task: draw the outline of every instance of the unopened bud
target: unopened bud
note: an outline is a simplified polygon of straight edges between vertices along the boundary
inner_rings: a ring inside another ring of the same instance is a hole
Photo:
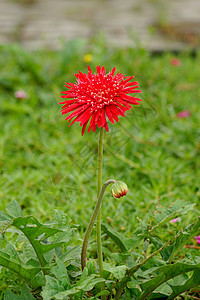
[[[120,198],[126,195],[128,191],[128,187],[127,186],[124,182],[120,181],[118,181],[112,185],[111,190],[112,196],[115,198]]]

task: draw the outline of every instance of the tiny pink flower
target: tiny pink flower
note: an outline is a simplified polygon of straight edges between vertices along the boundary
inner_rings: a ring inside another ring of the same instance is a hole
[[[25,91],[21,90],[17,91],[16,91],[14,95],[17,99],[23,99],[27,97],[27,95]]]
[[[170,222],[174,223],[182,221],[181,220],[181,218],[179,217],[177,218],[175,218],[170,221]]]
[[[171,65],[172,65],[177,67],[181,65],[181,61],[179,59],[175,58],[174,57],[171,61]]]
[[[200,244],[200,235],[195,237],[194,237],[197,241],[198,244]]]
[[[186,118],[191,116],[191,112],[188,110],[184,110],[186,111],[182,111],[178,113],[177,112],[177,117],[180,118]]]

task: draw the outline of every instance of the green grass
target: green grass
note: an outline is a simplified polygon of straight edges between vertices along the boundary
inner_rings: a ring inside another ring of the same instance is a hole
[[[177,55],[181,62],[177,68],[170,63],[174,55],[169,52],[155,57],[142,49],[109,49],[102,40],[93,41],[89,47],[82,40],[67,43],[60,52],[40,51],[31,53],[20,48],[16,45],[4,46],[0,48],[0,157],[0,209],[4,211],[6,206],[13,198],[19,202],[26,214],[31,214],[43,221],[51,218],[53,208],[59,208],[68,214],[74,224],[80,224],[79,231],[82,238],[96,201],[96,168],[98,132],[81,136],[81,129],[78,123],[69,128],[61,113],[60,96],[65,81],[75,81],[74,74],[81,70],[85,73],[87,64],[84,60],[84,54],[90,53],[92,57],[91,67],[94,71],[97,64],[104,65],[108,71],[116,65],[118,71],[128,75],[134,75],[141,87],[143,101],[141,105],[128,112],[126,118],[121,118],[118,124],[109,124],[110,132],[105,135],[103,181],[112,178],[126,182],[130,190],[126,198],[116,200],[107,193],[102,206],[102,219],[128,236],[139,226],[138,218],[148,217],[158,204],[167,205],[180,198],[196,204],[196,210],[183,218],[179,224],[170,225],[163,230],[163,238],[167,237],[173,229],[182,228],[191,222],[199,210],[200,186],[200,107],[199,103],[200,87],[198,80],[200,76],[200,56],[198,52],[195,58],[188,52]],[[15,99],[14,92],[23,89],[29,96],[25,99]],[[177,113],[184,110],[190,110],[191,116],[184,119],[177,118]],[[0,279],[0,288],[5,285],[3,275]]]

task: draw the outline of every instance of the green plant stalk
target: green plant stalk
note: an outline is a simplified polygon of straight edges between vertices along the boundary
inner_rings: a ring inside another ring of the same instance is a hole
[[[100,192],[102,184],[102,176],[103,156],[103,144],[104,130],[101,126],[100,131],[99,137],[98,152],[98,156],[97,175],[97,197],[99,197]],[[100,277],[102,278],[104,277],[103,262],[102,248],[101,235],[101,209],[100,207],[98,212],[97,219],[97,235],[97,246],[98,262],[100,273]],[[102,292],[105,288],[105,284],[103,281],[101,284],[101,290]],[[105,295],[101,295],[103,296],[101,297],[103,300],[107,298],[106,297]]]
[[[82,270],[85,268],[86,264],[86,255],[88,243],[91,232],[93,228],[94,223],[98,213],[101,206],[102,200],[107,186],[112,183],[116,183],[117,182],[113,179],[108,179],[104,184],[101,190],[95,207],[94,211],[87,228],[83,242],[82,249],[81,258],[81,262]]]

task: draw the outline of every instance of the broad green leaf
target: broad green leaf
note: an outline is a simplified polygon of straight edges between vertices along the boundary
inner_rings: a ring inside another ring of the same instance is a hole
[[[164,260],[164,261],[168,261],[170,257],[173,250],[174,246],[175,245],[171,244],[167,246],[162,250],[160,252],[161,255]],[[156,249],[160,249],[163,245],[163,244],[160,239],[153,237],[147,234],[148,235],[145,235],[154,245]]]
[[[56,209],[53,210],[53,215],[55,220],[58,224],[60,226],[64,226],[69,224],[69,221],[71,221],[68,216],[69,215],[66,215],[63,211]]]
[[[19,256],[17,252],[12,244],[8,243],[5,250],[7,251],[5,252],[9,254],[11,259],[19,263],[21,263],[20,257]]]
[[[13,217],[7,213],[2,211],[0,211],[0,222],[6,222],[10,223],[12,221]]]
[[[46,225],[40,223],[36,218],[32,216],[27,216],[29,217],[22,217],[16,218],[13,222],[13,226],[14,226],[23,232],[33,247],[33,248],[37,255],[41,263],[41,260],[45,266],[46,263],[43,254],[44,254],[55,248],[59,246],[63,243],[63,235],[62,236],[62,242],[48,242],[47,239],[52,236],[58,233],[63,234],[62,230],[56,229]],[[70,234],[70,239],[72,234],[70,230],[69,236]],[[59,237],[56,239],[59,240]],[[65,233],[66,235],[67,237],[67,233]]]
[[[141,269],[144,275],[145,274],[145,270],[148,274],[149,270],[155,269],[164,265],[165,265],[165,262],[161,259],[157,258],[159,257],[154,256],[148,260],[145,264],[146,265],[141,266]]]
[[[41,242],[45,240],[49,237],[59,232],[59,230],[57,229],[52,228],[49,226],[41,224],[36,218],[32,216],[27,216],[29,217],[20,217],[16,218],[13,222],[13,226],[14,226],[23,232],[29,239],[29,240],[33,240],[37,238],[37,240],[41,241]]]
[[[7,210],[12,216],[6,214],[2,214],[2,219],[8,221],[14,228],[5,229],[8,231],[13,231],[17,233],[20,241],[23,241],[22,251],[18,252],[15,250],[15,246],[10,245],[4,237],[2,241],[7,245],[5,249],[0,251],[0,264],[21,276],[31,285],[35,287],[41,286],[44,281],[44,276],[42,276],[41,271],[42,271],[46,274],[49,268],[48,263],[50,263],[55,254],[52,250],[59,247],[64,243],[68,243],[72,238],[74,234],[74,230],[65,226],[61,229],[59,228],[55,228],[55,223],[45,224],[40,223],[34,216],[23,217],[21,209],[16,201],[12,201],[8,206]],[[63,277],[61,281],[65,281],[65,286],[70,286],[69,279],[63,268],[61,272]],[[59,273],[58,269],[53,268],[57,277]],[[59,265],[57,265],[57,268],[61,268],[61,260]],[[69,256],[70,252],[68,252]]]
[[[65,253],[60,257],[60,260],[64,261],[62,262],[67,262],[74,259],[76,257],[78,256],[76,255],[79,255],[81,251],[81,246],[79,245],[71,247],[69,247],[67,248]]]
[[[54,298],[52,297],[60,292],[65,290],[61,283],[60,284],[59,280],[48,275],[45,276],[46,281],[45,285],[41,294],[44,300],[50,300]]]
[[[115,260],[113,261],[115,261],[117,265],[125,264],[125,263],[130,256],[130,254],[126,252],[124,253],[113,253],[108,249],[105,247],[103,248],[103,252],[104,252],[106,256],[108,256],[113,259]],[[142,255],[141,257],[143,257]]]
[[[197,258],[197,263],[195,264],[191,264],[180,262],[178,262],[174,264],[170,264],[163,266],[159,267],[151,273],[151,276],[156,275],[151,279],[140,285],[143,291],[142,295],[137,299],[139,300],[143,300],[147,298],[155,289],[165,282],[166,282],[170,279],[182,274],[184,274],[191,271],[196,270],[200,271],[200,258]]]
[[[148,298],[148,300],[153,299],[151,300],[156,299],[160,299],[165,298],[166,300],[166,296],[168,296],[172,293],[172,289],[170,287],[167,283],[164,283],[162,284],[156,289],[155,290]]]
[[[136,239],[134,238],[127,238],[123,236],[123,235],[119,233],[111,227],[108,225],[103,223],[101,226],[103,232],[105,232],[118,246],[121,250],[122,251],[127,251],[131,249],[134,245],[136,241]]]
[[[23,244],[23,253],[21,255],[21,260],[22,258],[24,262],[27,262],[33,260],[37,260],[37,257],[35,252],[33,248],[29,242],[28,241],[24,241]]]
[[[43,279],[36,276],[41,270],[41,268],[32,268],[27,266],[23,266],[22,263],[17,262],[11,259],[9,254],[6,252],[0,250],[0,265],[5,267],[16,273],[26,280],[31,285],[35,288],[36,288],[41,285],[40,278],[41,280]]]
[[[114,266],[108,263],[103,262],[105,263],[103,263],[104,270],[110,272],[115,278],[119,280],[125,276],[126,271],[127,267],[125,265],[119,266]]]
[[[79,282],[70,289],[71,290],[64,291],[54,295],[51,299],[62,300],[66,299],[67,296],[76,294],[81,291],[85,292],[88,291],[92,290],[97,283],[100,283],[106,281],[102,278],[96,278],[95,279],[96,275],[92,275],[87,277],[82,280],[78,281]]]
[[[177,285],[175,286],[169,283],[168,283],[171,288],[173,291],[173,293],[169,296],[168,300],[174,299],[179,295],[186,291],[195,287],[199,285],[200,283],[200,272],[199,270],[195,270],[193,273],[193,275],[183,284]]]
[[[126,287],[125,292],[126,298],[124,299],[131,300],[137,300],[141,294],[141,293],[138,288],[134,288],[128,289]],[[120,298],[115,298],[118,299]]]
[[[99,298],[103,295],[108,295],[111,293],[107,290],[103,290],[105,291],[100,292],[94,296],[86,299],[90,300],[94,300],[101,299]]]
[[[7,289],[4,297],[4,300],[33,300],[36,298],[31,294],[30,290],[26,284],[21,288],[21,295],[19,296],[15,294],[9,289]]]
[[[72,228],[67,228],[67,231],[63,230],[55,241],[55,243],[69,243],[74,236],[74,229]]]
[[[56,263],[57,264],[53,267],[52,267],[51,271],[61,283],[61,284],[65,289],[69,289],[71,286],[67,270],[64,264],[61,260],[57,260]]]
[[[21,208],[18,202],[14,200],[8,204],[6,208],[6,209],[11,216],[15,218],[16,217],[22,217],[23,215]]]
[[[45,300],[58,299],[56,300],[66,299],[70,295],[74,295],[79,293],[82,292],[82,293],[88,291],[92,290],[96,284],[105,281],[104,279],[100,278],[96,278],[97,275],[92,274],[94,275],[87,276],[88,272],[87,268],[85,268],[81,276],[79,281],[73,286],[69,289],[66,288],[66,280],[65,282],[49,276],[47,275],[45,276],[46,280],[46,284],[43,289],[42,294],[42,295]],[[58,270],[57,274],[59,278],[61,274],[58,275]],[[64,282],[65,288],[63,285]],[[60,269],[59,274],[61,270],[62,269]]]

